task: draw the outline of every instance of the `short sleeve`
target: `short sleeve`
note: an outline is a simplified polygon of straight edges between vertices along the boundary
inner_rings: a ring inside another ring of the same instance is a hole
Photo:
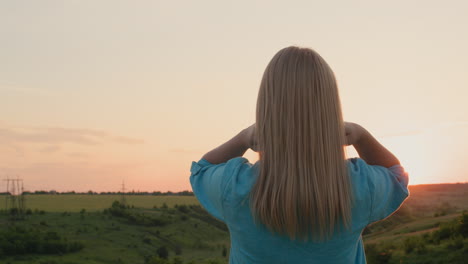
[[[224,203],[226,196],[226,189],[234,175],[238,171],[239,165],[248,161],[242,157],[236,157],[224,163],[218,164],[213,164],[202,158],[197,162],[192,161],[190,180],[193,192],[203,207],[212,215],[222,221],[225,221],[224,216]]]
[[[408,184],[408,174],[401,165],[395,165],[388,168],[377,165],[369,165],[362,160],[360,165],[365,167],[361,169],[366,172],[369,192],[371,201],[369,223],[375,222],[383,219],[394,213],[402,204],[409,195]]]

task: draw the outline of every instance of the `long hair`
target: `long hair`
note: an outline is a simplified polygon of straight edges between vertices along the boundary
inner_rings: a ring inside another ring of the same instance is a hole
[[[259,176],[251,192],[250,201],[254,219],[261,222],[272,231],[287,235],[292,239],[301,238],[307,241],[310,237],[314,240],[328,240],[341,222],[347,228],[351,220],[351,206],[352,194],[346,164],[344,127],[338,90],[334,73],[322,57],[312,49],[291,46],[280,50],[272,59],[265,70],[259,90],[256,113],[256,140],[259,151]]]

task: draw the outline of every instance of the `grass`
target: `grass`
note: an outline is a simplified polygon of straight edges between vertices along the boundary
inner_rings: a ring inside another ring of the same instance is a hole
[[[189,209],[186,214],[174,208],[162,209],[133,208],[135,209],[125,209],[135,215],[143,214],[149,217],[171,219],[166,226],[150,226],[133,223],[127,219],[102,212],[88,212],[82,213],[58,212],[34,213],[23,220],[15,222],[16,226],[31,227],[37,227],[45,232],[54,231],[61,234],[69,241],[82,241],[85,245],[84,249],[79,252],[61,255],[29,255],[0,258],[0,263],[13,263],[17,264],[36,263],[67,263],[71,264],[82,263],[120,263],[143,264],[146,256],[155,256],[158,248],[162,246],[168,247],[170,259],[178,255],[184,262],[193,261],[200,263],[205,259],[212,259],[222,263],[227,263],[227,258],[221,256],[223,246],[229,247],[229,235],[227,231],[214,227],[210,221],[218,221],[213,218],[209,221],[200,220],[201,217],[194,217],[201,211]],[[4,213],[0,217],[0,230],[12,224]]]
[[[368,235],[363,236],[364,241],[367,243],[375,243],[384,241],[388,242],[392,242],[399,241],[409,236],[422,234],[427,232],[431,232],[438,229],[439,224],[444,222],[448,222],[460,216],[460,213],[455,213],[439,217],[432,217],[418,218],[407,223],[396,225],[395,227],[386,229],[386,230],[378,232],[374,232]]]
[[[51,264],[58,263],[71,264],[118,263],[145,264],[145,257],[155,256],[158,248],[165,245],[169,250],[170,259],[176,257],[176,250],[184,263],[227,263],[227,257],[222,257],[222,247],[229,247],[229,234],[217,220],[211,217],[200,207],[196,198],[192,196],[148,196],[126,195],[127,202],[135,207],[127,209],[131,214],[153,218],[168,219],[168,224],[164,226],[145,225],[132,222],[128,219],[103,212],[116,200],[120,200],[120,195],[26,195],[26,206],[33,210],[33,214],[15,224],[38,228],[42,230],[58,232],[70,241],[82,241],[86,247],[79,252],[60,255],[25,255],[0,258],[0,263],[37,264]],[[468,210],[468,184],[453,184],[451,185],[427,185],[410,187],[411,196],[397,213],[386,219],[370,226],[364,237],[365,245],[376,245],[375,256],[383,256],[379,250],[384,249],[391,257],[386,262],[368,259],[368,263],[442,263],[446,260],[456,263],[468,255],[468,243],[465,238],[466,249],[454,250],[449,241],[443,241],[438,245],[427,245],[426,251],[406,253],[403,248],[405,240],[410,237],[419,237],[423,234],[430,234],[439,228],[439,224],[449,222],[460,215],[461,211]],[[0,232],[11,224],[4,213],[0,218]],[[174,207],[188,204],[189,210],[185,211]],[[4,205],[4,196],[0,196],[0,206]],[[46,214],[41,214],[33,209],[44,210]],[[161,208],[164,202],[169,208]],[[83,209],[87,210],[83,213],[79,213]]]

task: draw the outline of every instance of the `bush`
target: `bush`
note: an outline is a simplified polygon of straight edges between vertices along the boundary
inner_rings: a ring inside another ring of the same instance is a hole
[[[175,247],[175,251],[174,249],[176,255],[182,255],[182,247],[180,245],[176,245]]]
[[[189,213],[190,211],[187,205],[181,205],[177,207],[178,210],[183,213]]]
[[[457,229],[458,233],[464,237],[464,238],[468,237],[468,213],[467,215],[464,211],[459,219],[459,224]]]
[[[145,263],[146,264],[170,264],[170,262],[166,259],[158,257],[152,256],[154,257],[150,257]]]
[[[443,240],[447,239],[451,237],[455,230],[454,231],[455,228],[454,223],[450,222],[449,223],[445,223],[441,224],[439,230],[434,231],[432,235],[432,237],[433,241],[437,244],[442,240]]]
[[[173,260],[173,264],[183,264],[183,260],[179,257],[175,257]]]
[[[157,251],[158,256],[163,259],[168,259],[169,255],[169,251],[168,250],[165,246],[162,246],[158,248]]]
[[[227,249],[225,245],[223,245],[222,253],[222,257],[227,257]]]
[[[39,229],[27,229],[13,226],[4,231],[0,232],[0,251],[3,255],[10,256],[30,254],[61,254],[78,251],[84,248],[84,245],[80,242],[68,242],[65,238],[61,237],[59,233],[55,232],[44,232]]]
[[[450,240],[451,241],[447,244],[446,248],[450,250],[456,250],[460,249],[464,247],[464,244],[463,237],[460,235]]]
[[[413,236],[411,237],[409,237],[404,240],[403,245],[404,251],[407,253],[415,252],[420,254],[426,252],[426,250],[425,241],[421,238],[423,237]]]
[[[114,201],[111,208],[108,209],[108,211],[112,216],[121,217],[127,219],[129,223],[137,225],[154,226],[162,226],[167,225],[169,221],[166,219],[155,217],[153,217],[138,213],[133,213],[124,206],[117,201]]]
[[[145,237],[141,240],[146,244],[151,244],[152,243],[151,238],[147,237]]]
[[[389,263],[390,260],[392,256],[392,251],[385,248],[379,247],[375,244],[366,244],[365,247],[365,251],[367,262],[367,263],[372,264],[382,264]]]

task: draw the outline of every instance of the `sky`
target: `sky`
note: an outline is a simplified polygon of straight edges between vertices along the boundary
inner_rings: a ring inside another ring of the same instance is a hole
[[[19,177],[27,190],[89,191],[119,191],[122,181],[130,191],[175,191],[190,190],[189,177],[191,163],[255,122],[255,104],[261,77],[267,64],[278,50],[291,45],[313,48],[328,62],[337,77],[345,120],[361,124],[398,157],[410,176],[410,184],[467,182],[468,115],[468,1],[344,1],[89,1],[59,0],[25,1],[0,1],[0,178]],[[250,150],[245,156],[253,163],[258,157]],[[357,155],[352,148],[348,148],[349,157]],[[7,190],[2,180],[0,191]]]

